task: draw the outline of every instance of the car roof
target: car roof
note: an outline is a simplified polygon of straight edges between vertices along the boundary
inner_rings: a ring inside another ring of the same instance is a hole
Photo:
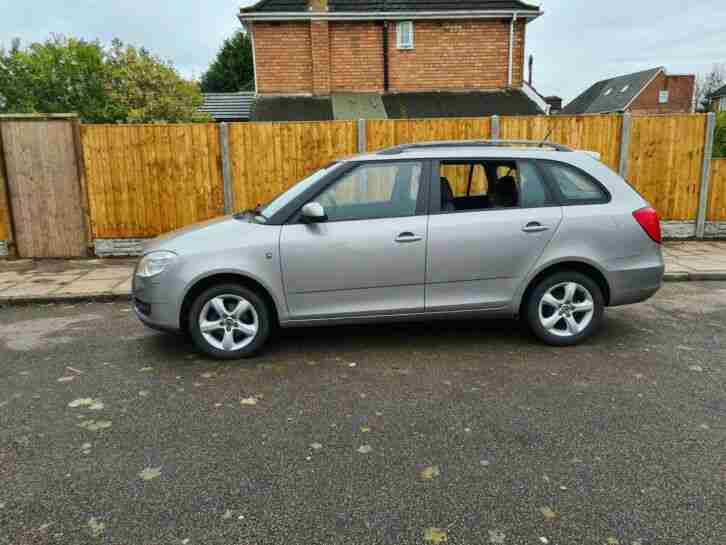
[[[349,160],[362,161],[383,161],[413,159],[433,159],[512,158],[535,158],[568,161],[567,156],[580,155],[580,152],[569,150],[556,150],[548,148],[505,146],[495,146],[475,145],[463,143],[459,145],[447,145],[419,145],[411,147],[401,147],[366,153],[350,157]]]

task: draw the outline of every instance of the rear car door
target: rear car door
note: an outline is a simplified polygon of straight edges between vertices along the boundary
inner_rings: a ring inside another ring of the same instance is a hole
[[[426,279],[426,311],[431,312],[455,310],[504,309],[510,307],[515,292],[541,255],[562,221],[562,211],[538,166],[532,161],[498,160],[472,160],[469,164],[482,164],[486,173],[485,188],[472,193],[472,173],[466,174],[465,161],[443,161],[433,165]]]
[[[325,209],[327,221],[309,224],[294,216],[282,229],[280,242],[282,274],[289,311],[293,319],[318,319],[423,312],[427,231],[427,204],[429,163],[422,161],[387,161],[362,163],[341,176],[311,200],[320,203]]]

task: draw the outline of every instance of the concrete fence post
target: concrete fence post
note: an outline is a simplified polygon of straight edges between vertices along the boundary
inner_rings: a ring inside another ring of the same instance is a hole
[[[491,140],[498,140],[500,137],[500,117],[497,115],[493,115],[491,118]]]
[[[696,225],[696,239],[703,239],[705,234],[705,229],[709,202],[709,189],[712,158],[716,124],[716,114],[712,112],[707,114],[706,132],[705,137],[704,153],[700,186],[699,204],[698,209]]]
[[[219,124],[220,138],[220,144],[222,156],[223,189],[224,199],[224,210],[225,214],[232,214],[234,209],[234,197],[232,179],[231,161],[229,143],[229,128],[228,124],[223,122]]]
[[[622,178],[627,178],[628,172],[629,153],[631,136],[632,120],[632,115],[626,111],[623,116],[622,123],[620,152],[619,173]]]
[[[367,125],[365,119],[358,119],[357,124],[357,148],[359,153],[365,153],[367,150]]]

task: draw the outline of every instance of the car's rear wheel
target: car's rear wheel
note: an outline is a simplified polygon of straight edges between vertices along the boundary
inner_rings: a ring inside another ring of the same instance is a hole
[[[190,309],[189,324],[189,332],[196,346],[204,353],[214,358],[229,360],[251,357],[260,351],[268,339],[271,331],[271,313],[264,300],[251,290],[242,286],[230,284],[211,287],[197,297]]]
[[[601,288],[589,277],[580,273],[567,271],[554,274],[544,278],[535,286],[528,299],[526,307],[526,319],[534,334],[547,344],[555,346],[569,346],[578,344],[588,338],[601,327],[604,314],[604,299]]]

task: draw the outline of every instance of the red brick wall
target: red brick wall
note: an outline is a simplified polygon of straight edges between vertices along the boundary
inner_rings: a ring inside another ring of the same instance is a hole
[[[389,25],[390,91],[398,92],[409,91],[443,90],[500,89],[508,86],[509,40],[510,20],[448,20],[444,21],[415,21],[414,50],[397,50],[396,45],[396,24]],[[524,54],[524,21],[516,26],[513,79],[513,86],[518,87],[522,85]]]
[[[661,72],[656,78],[631,105],[630,112],[638,114],[656,114],[679,113],[688,113],[692,111],[693,100],[695,85],[695,76],[691,75],[679,76],[667,76]],[[660,90],[669,90],[669,101],[665,104],[659,104]]]
[[[383,49],[383,32],[381,23],[367,22],[337,22],[331,25],[330,40],[332,75],[332,91],[383,92],[384,88]]]
[[[308,93],[327,95],[332,91],[383,92],[383,36],[380,22],[371,21],[343,22],[314,21],[310,22],[253,23],[257,68],[258,92],[262,94],[285,94]],[[448,20],[444,21],[414,21],[414,50],[398,50],[396,46],[396,23],[391,21],[388,28],[389,50],[389,91],[394,92],[441,90],[481,90],[506,88],[508,84],[509,40],[510,20]],[[513,68],[513,86],[521,87],[524,71],[525,21],[516,24]]]
[[[262,94],[296,94],[313,92],[313,77],[311,47],[311,34],[309,22],[282,22],[278,23],[256,22],[252,24],[255,50],[258,92]]]

